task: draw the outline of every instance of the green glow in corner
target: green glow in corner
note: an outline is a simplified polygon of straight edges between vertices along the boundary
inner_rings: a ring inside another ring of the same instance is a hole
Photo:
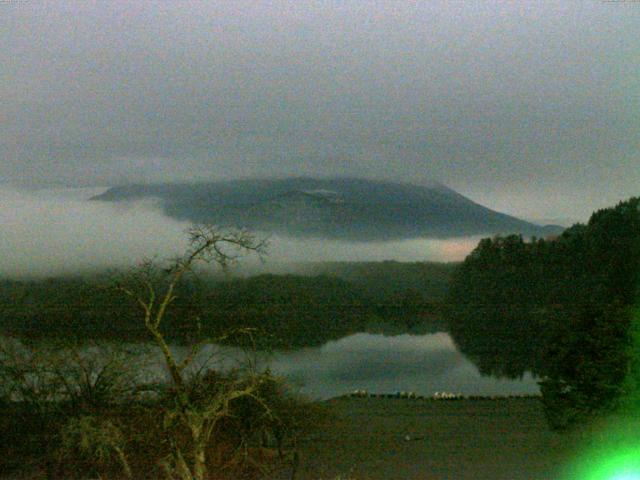
[[[625,394],[618,414],[611,417],[609,421],[592,430],[586,439],[579,456],[569,469],[565,470],[565,475],[560,478],[564,480],[640,480],[640,308],[636,308],[634,317],[631,324],[630,361],[628,374],[624,388]]]
[[[608,453],[604,451],[596,455],[592,453],[584,457],[563,479],[570,480],[640,480],[640,445],[632,448],[628,448],[622,451],[619,450]]]

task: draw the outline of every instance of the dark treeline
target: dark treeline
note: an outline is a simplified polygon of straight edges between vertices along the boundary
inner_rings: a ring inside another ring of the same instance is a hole
[[[447,299],[447,317],[451,334],[461,350],[473,360],[484,374],[517,377],[530,370],[541,378],[541,390],[552,425],[561,427],[584,415],[614,407],[625,392],[627,373],[634,353],[631,332],[634,305],[637,299],[640,264],[640,199],[635,198],[592,214],[587,225],[576,224],[555,239],[534,239],[526,243],[519,235],[482,240],[455,273]]]
[[[442,301],[446,295],[450,279],[458,264],[457,262],[446,263],[430,262],[402,262],[387,260],[379,262],[311,262],[298,266],[298,269],[306,274],[335,276],[357,285],[371,298],[378,302],[386,301],[391,303],[404,296],[429,301]]]
[[[365,273],[374,267],[369,263],[358,271],[362,273],[351,282],[340,278],[338,273],[309,276],[268,274],[251,277],[222,280],[218,277],[203,277],[181,284],[174,304],[167,314],[164,330],[170,341],[181,343],[204,337],[215,337],[234,328],[257,328],[256,339],[265,346],[277,348],[290,348],[319,345],[327,341],[362,331],[389,333],[435,331],[444,329],[439,312],[439,296],[429,293],[442,287],[420,291],[398,280],[401,275],[384,283],[374,276],[368,281]],[[95,275],[91,277],[57,278],[34,281],[19,281],[5,280],[0,282],[0,326],[5,333],[22,338],[44,338],[108,339],[122,341],[145,341],[149,337],[140,319],[141,311],[132,299],[109,287],[110,281],[106,276]],[[439,283],[446,285],[448,278],[442,275]],[[393,265],[396,271],[403,267]]]
[[[452,275],[459,263],[417,262],[402,262],[387,260],[380,262],[311,262],[298,267],[303,272],[309,275],[327,275],[340,278],[356,286],[364,296],[367,303],[384,322],[381,326],[386,333],[408,328],[417,334],[419,330],[424,333],[446,331],[447,327],[442,315],[442,308]]]

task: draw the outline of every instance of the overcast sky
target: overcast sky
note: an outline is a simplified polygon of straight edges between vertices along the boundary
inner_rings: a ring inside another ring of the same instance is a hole
[[[640,193],[640,1],[601,1],[348,1],[82,2],[0,1],[0,179],[17,184],[103,185],[139,181],[297,175],[359,175],[419,182],[435,179],[490,207],[529,218],[576,218],[584,221],[590,211]]]

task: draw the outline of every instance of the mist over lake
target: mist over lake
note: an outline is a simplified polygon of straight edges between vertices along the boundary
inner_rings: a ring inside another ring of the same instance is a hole
[[[105,188],[72,188],[24,189],[2,186],[0,190],[0,221],[12,227],[4,232],[3,254],[0,258],[0,274],[6,277],[40,277],[91,272],[95,270],[129,267],[146,257],[168,258],[186,247],[184,232],[189,224],[167,217],[153,198],[115,203],[89,202],[90,197],[105,192]],[[261,356],[275,372],[284,376],[311,398],[328,398],[358,389],[383,393],[411,391],[421,395],[431,395],[437,391],[450,391],[467,395],[490,395],[538,392],[537,384],[528,374],[521,380],[501,380],[481,376],[474,365],[461,354],[446,333],[421,335],[405,334],[390,336],[362,332],[312,347]],[[245,275],[270,271],[283,272],[295,270],[295,263],[333,261],[444,261],[461,260],[476,244],[480,237],[463,237],[449,240],[417,239],[381,241],[350,241],[335,239],[297,238],[270,234],[268,256],[264,264],[251,257],[243,259],[237,270]],[[236,358],[238,351],[230,348],[220,350]]]
[[[0,479],[26,479],[337,480],[344,479],[515,480],[640,478],[637,426],[640,422],[640,128],[640,0],[457,1],[435,0],[102,1],[64,0],[45,2],[0,1],[0,387]],[[401,401],[414,395],[457,401]]]

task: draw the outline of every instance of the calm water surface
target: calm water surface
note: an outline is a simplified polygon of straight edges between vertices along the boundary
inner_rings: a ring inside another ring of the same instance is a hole
[[[285,377],[295,389],[314,399],[325,399],[345,394],[363,388],[370,393],[393,393],[399,391],[414,392],[419,395],[432,395],[436,392],[448,392],[466,395],[495,395],[540,393],[536,382],[529,374],[520,380],[507,380],[481,376],[476,367],[459,352],[448,334],[442,333],[420,335],[408,334],[389,336],[378,334],[358,333],[317,347],[285,352],[260,353],[247,355],[237,348],[206,345],[197,357],[193,368],[227,368],[246,365],[247,359],[262,368],[269,366],[274,373]],[[141,382],[165,381],[168,377],[163,368],[163,361],[157,348],[138,345],[125,345],[119,344],[112,347],[117,351],[126,350],[131,357],[126,357],[126,364]],[[109,348],[85,347],[81,353],[91,358],[91,362],[103,363],[108,357]],[[184,358],[188,350],[185,346],[173,346],[173,351],[178,359]],[[58,354],[74,363],[73,356],[65,357],[64,350],[56,349],[54,354]]]
[[[423,396],[444,391],[466,395],[495,395],[540,393],[536,381],[529,374],[520,380],[507,380],[481,376],[477,368],[458,351],[447,333],[388,336],[364,333],[358,333],[314,348],[260,355],[257,362],[262,365],[269,365],[274,373],[284,376],[303,393],[315,399],[326,399],[360,389],[373,393],[392,393],[398,391],[411,391]],[[208,346],[200,357],[200,362],[212,355],[226,363],[237,357],[238,351]]]

